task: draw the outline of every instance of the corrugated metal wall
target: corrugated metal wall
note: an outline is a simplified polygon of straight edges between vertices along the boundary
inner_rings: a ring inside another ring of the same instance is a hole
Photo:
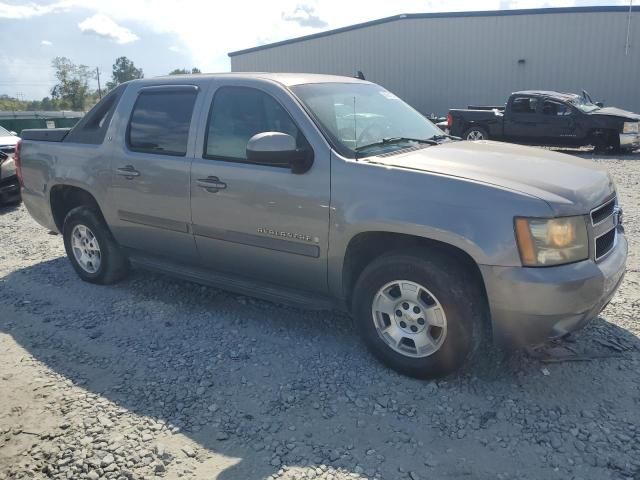
[[[640,15],[637,11],[632,14],[630,51],[625,55],[628,14],[621,12],[563,13],[473,17],[409,18],[232,56],[231,71],[301,72],[351,75],[362,69],[367,79],[380,84],[397,94],[424,113],[445,114],[449,108],[464,107],[470,104],[502,104],[513,90],[542,89],[579,92],[584,88],[598,101],[640,112]]]

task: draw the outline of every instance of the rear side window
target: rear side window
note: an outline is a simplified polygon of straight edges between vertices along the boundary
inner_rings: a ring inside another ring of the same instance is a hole
[[[537,109],[538,99],[529,97],[515,97],[512,103],[512,111],[515,113],[522,113],[535,114]]]
[[[147,91],[143,90],[139,95],[132,112],[127,132],[127,143],[129,148],[134,151],[176,156],[182,156],[186,155],[188,138],[192,115],[197,94],[196,87],[160,89],[151,88]]]
[[[99,144],[103,143],[110,122],[117,105],[127,85],[121,85],[110,92],[95,105],[75,126],[64,139],[65,142],[88,144]]]
[[[205,158],[216,158],[240,161],[246,161],[246,147],[250,137],[263,132],[279,132],[289,134],[295,138],[298,148],[305,148],[308,144],[289,115],[284,109],[273,97],[257,89],[245,87],[221,87],[215,94],[209,115],[204,154]]]

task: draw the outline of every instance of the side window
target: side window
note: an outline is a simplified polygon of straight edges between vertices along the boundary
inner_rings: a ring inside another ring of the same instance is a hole
[[[523,113],[532,114],[536,113],[537,106],[538,102],[538,98],[524,97],[515,97],[512,103],[512,112],[517,113]]]
[[[241,161],[246,161],[246,147],[250,138],[256,134],[264,132],[280,132],[292,135],[296,140],[299,148],[306,146],[306,141],[289,115],[279,103],[269,95],[259,90],[245,87],[221,87],[215,94],[209,114],[207,132],[205,140],[204,157],[209,158],[217,158]]]
[[[182,156],[186,155],[188,135],[197,92],[195,88],[165,89],[142,91],[139,95],[132,112],[127,133],[127,143],[130,149],[135,151],[177,156]]]
[[[571,115],[571,109],[567,105],[557,102],[546,100],[543,105],[543,114],[551,116],[566,116]]]
[[[103,143],[108,127],[117,105],[127,85],[121,85],[110,92],[95,105],[73,128],[64,140],[66,142],[98,145]]]

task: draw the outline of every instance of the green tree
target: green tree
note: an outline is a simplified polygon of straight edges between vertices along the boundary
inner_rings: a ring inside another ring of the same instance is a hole
[[[190,72],[189,70],[185,68],[181,68],[175,69],[170,72],[169,71],[169,75],[190,74],[198,74],[202,73],[200,69],[196,67],[193,67]]]
[[[5,94],[0,95],[0,110],[13,111],[18,111],[24,109],[24,103],[18,99]]]
[[[65,57],[56,57],[52,63],[58,83],[52,88],[51,93],[52,99],[58,102],[59,107],[63,109],[85,110],[88,98],[92,96],[89,90],[89,80],[93,78],[93,74],[87,65],[76,65],[69,59]]]
[[[107,82],[107,88],[110,90],[125,82],[136,79],[144,78],[143,70],[136,67],[133,61],[124,56],[117,58],[112,67],[112,81]]]

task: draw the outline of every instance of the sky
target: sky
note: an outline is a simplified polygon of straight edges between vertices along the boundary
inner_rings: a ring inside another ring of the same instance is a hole
[[[74,63],[86,65],[99,70],[103,86],[110,79],[113,63],[117,57],[126,56],[143,69],[146,77],[162,75],[176,68],[198,67],[204,72],[222,72],[230,70],[228,52],[403,13],[411,13],[607,5],[629,5],[629,0],[323,0],[65,0],[0,0],[0,30],[2,34],[2,47],[0,51],[0,93],[25,99],[41,99],[49,94],[55,82],[51,61],[56,56],[68,56]]]

